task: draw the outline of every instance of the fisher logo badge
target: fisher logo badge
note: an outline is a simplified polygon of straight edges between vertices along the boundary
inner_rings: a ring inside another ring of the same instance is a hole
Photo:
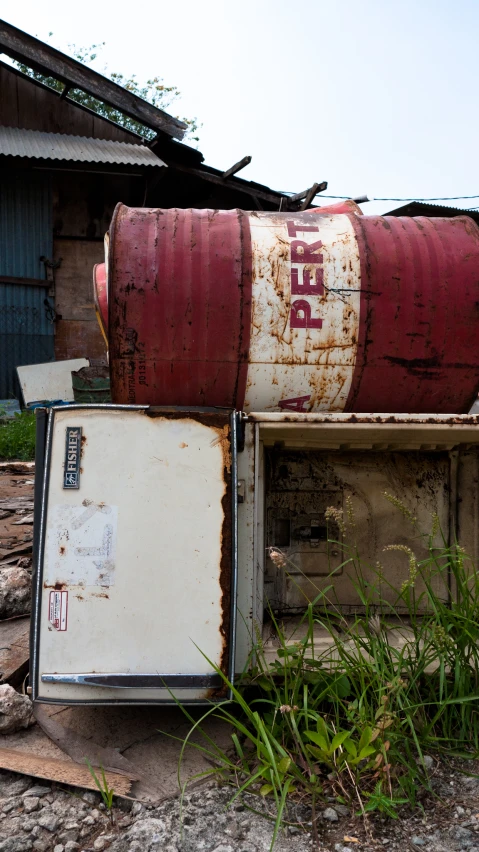
[[[63,485],[63,489],[79,489],[80,485],[80,469],[81,441],[82,431],[81,427],[66,427],[66,444]]]

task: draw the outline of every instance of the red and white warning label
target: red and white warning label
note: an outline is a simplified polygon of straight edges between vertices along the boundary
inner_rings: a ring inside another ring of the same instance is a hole
[[[51,591],[49,598],[49,622],[59,631],[67,631],[68,591]]]

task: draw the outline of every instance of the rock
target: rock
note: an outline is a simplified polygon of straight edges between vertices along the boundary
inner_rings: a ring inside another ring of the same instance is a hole
[[[421,837],[414,835],[411,838],[411,843],[416,846],[424,846],[425,844],[425,840]]]
[[[80,834],[80,839],[87,837],[91,834],[93,829],[89,826],[85,826],[81,829]]]
[[[89,815],[87,815],[82,821],[83,825],[88,826],[92,826],[95,824],[95,820],[93,816]]]
[[[327,807],[323,812],[322,815],[324,819],[331,822],[335,822],[338,821],[338,815],[335,809],[331,807]]]
[[[35,721],[33,717],[33,706],[29,698],[16,692],[9,684],[0,685],[0,734],[4,734],[13,733],[22,729],[28,728]]]
[[[92,792],[86,792],[83,796],[83,800],[89,804],[93,805],[97,804],[98,800],[98,798],[96,794]]]
[[[5,815],[6,814],[10,813],[15,807],[15,803],[11,801],[7,801],[2,807],[2,811]]]
[[[0,843],[0,852],[29,852],[32,848],[34,844],[31,838],[10,837]]]
[[[35,811],[39,808],[40,802],[40,798],[37,796],[28,796],[30,797],[25,797],[23,801],[25,813],[31,813]]]
[[[132,852],[136,849],[140,852],[163,852],[165,836],[165,824],[162,820],[155,818],[145,818],[138,821],[127,830],[123,837],[114,840],[110,848],[110,852]],[[217,847],[216,852],[220,852]]]
[[[20,615],[29,614],[31,607],[31,576],[29,572],[23,568],[15,567],[2,569],[0,572],[0,619],[4,619]]]
[[[416,760],[417,765],[421,767],[424,766],[425,769],[429,771],[433,768],[434,764],[434,762],[433,758],[429,755],[423,755],[422,761],[419,757]]]
[[[16,780],[7,784],[4,788],[1,794],[2,797],[9,797],[18,796],[22,795],[25,790],[29,787],[30,779],[23,777],[21,777]]]
[[[58,830],[58,829],[61,824],[61,819],[52,812],[43,812],[37,821],[39,825],[52,833]]]
[[[91,811],[91,815],[95,821],[96,821],[100,820],[102,816],[101,812],[98,809],[94,809]]]
[[[62,791],[57,792],[51,805],[52,809],[56,814],[60,814],[64,816],[67,809],[67,803],[69,805],[70,797]]]
[[[53,852],[64,852],[64,847],[62,844],[58,844],[54,846]]]
[[[65,852],[75,852],[80,849],[80,845],[77,843],[72,841],[68,841],[65,846]]]
[[[351,808],[345,805],[339,804],[335,804],[334,809],[339,815],[344,816],[349,816],[351,812]]]
[[[36,840],[33,844],[33,848],[39,852],[46,852],[49,848],[49,843],[45,841],[41,840]]]
[[[66,829],[58,835],[58,841],[65,845],[69,842],[77,842],[80,834],[79,827],[72,829]]]
[[[30,787],[23,793],[22,792],[23,797],[37,797],[41,798],[47,794],[51,792],[51,787],[36,785],[38,786]]]
[[[132,806],[131,811],[131,815],[134,816],[138,816],[144,810],[143,805],[139,802],[135,802]]]
[[[102,852],[102,851],[109,843],[108,839],[103,835],[100,835],[100,836],[96,838],[93,844],[93,849],[97,852]]]

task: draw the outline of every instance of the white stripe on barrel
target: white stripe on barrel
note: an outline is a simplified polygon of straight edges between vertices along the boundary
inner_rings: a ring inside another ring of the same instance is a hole
[[[342,411],[346,405],[355,365],[359,330],[360,295],[360,268],[359,247],[348,215],[297,217],[293,214],[272,217],[265,213],[251,213],[249,217],[252,243],[252,325],[245,404],[245,411],[291,410],[304,411]]]

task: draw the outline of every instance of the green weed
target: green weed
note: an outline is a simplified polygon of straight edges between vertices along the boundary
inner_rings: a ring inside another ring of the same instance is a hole
[[[387,581],[387,565],[366,572],[354,542],[354,519],[349,509],[346,518],[339,518],[336,511],[328,513],[335,530],[342,527],[342,542],[329,538],[329,545],[343,551],[343,571],[348,573],[361,603],[361,612],[346,619],[334,594],[334,571],[307,607],[295,639],[277,616],[269,614],[280,645],[273,663],[267,661],[260,637],[254,647],[255,663],[236,686],[223,679],[232,692],[233,700],[213,706],[194,725],[183,745],[179,768],[187,743],[201,750],[213,767],[205,773],[222,779],[236,788],[231,801],[246,791],[270,802],[275,820],[273,844],[292,807],[308,804],[314,837],[319,806],[334,800],[349,806],[365,817],[374,810],[395,819],[401,806],[417,804],[418,796],[431,789],[423,755],[437,753],[474,757],[479,751],[479,578],[472,564],[458,543],[435,545],[439,528],[435,517],[431,534],[425,537],[427,557],[418,561],[411,548],[393,544],[385,550],[404,551],[408,577],[398,590]],[[211,714],[231,726],[231,749],[222,750],[201,730],[204,719]],[[384,496],[406,516],[419,536],[415,518],[391,495]],[[276,549],[269,556],[288,574],[288,558]],[[329,646],[315,647],[315,633],[320,627],[330,638]],[[192,732],[204,733],[201,743],[191,743]]]
[[[25,411],[16,414],[13,418],[0,425],[0,460],[16,460],[29,461],[34,459],[35,453],[35,416],[33,412]]]
[[[103,767],[100,765],[101,776],[101,780],[99,779],[88,758],[85,758],[89,771],[101,795],[104,804],[109,816],[111,824],[114,822],[112,809],[113,805],[114,789],[109,786]]]

